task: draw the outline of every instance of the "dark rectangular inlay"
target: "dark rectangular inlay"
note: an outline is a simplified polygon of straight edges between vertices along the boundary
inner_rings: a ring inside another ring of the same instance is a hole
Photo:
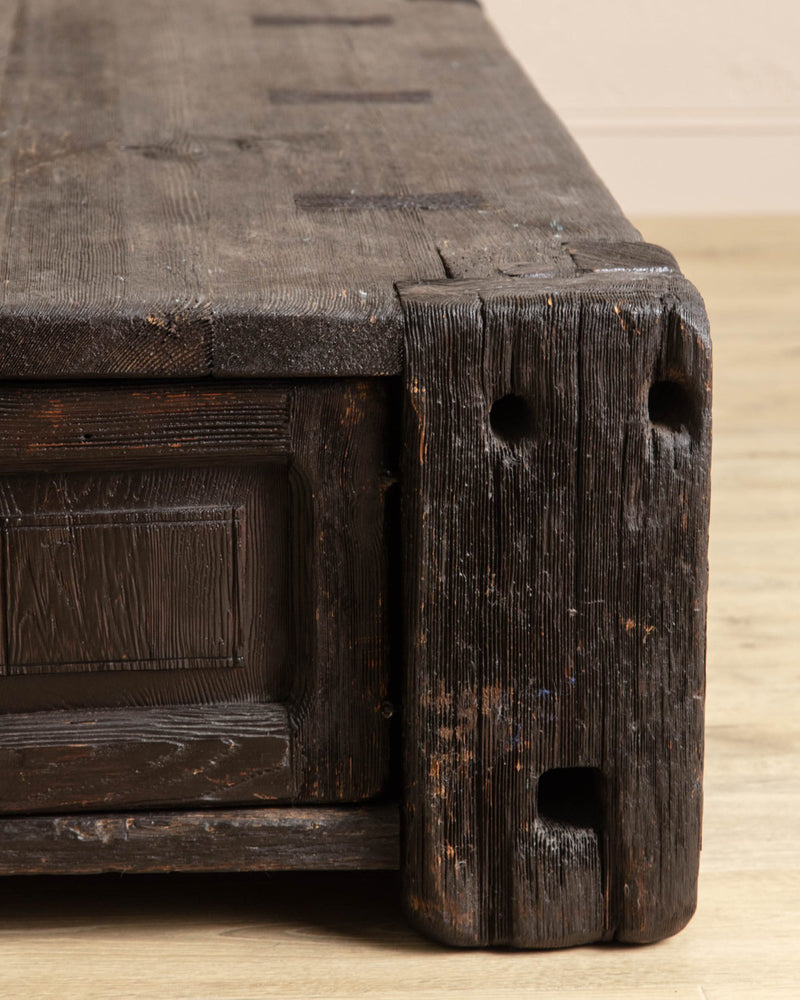
[[[312,193],[295,194],[295,204],[298,209],[306,211],[341,209],[355,211],[368,209],[436,211],[480,208],[485,204],[481,195],[471,192],[456,191],[452,192],[407,194],[364,194],[342,193],[334,194]]]
[[[375,91],[337,91],[289,90],[271,90],[269,96],[272,104],[325,104],[329,103],[378,104],[416,104],[429,102],[433,94],[427,90]]]
[[[349,16],[323,15],[279,15],[257,14],[252,17],[253,24],[260,27],[284,27],[322,25],[352,27],[375,26],[387,26],[393,24],[393,18],[383,15]]]

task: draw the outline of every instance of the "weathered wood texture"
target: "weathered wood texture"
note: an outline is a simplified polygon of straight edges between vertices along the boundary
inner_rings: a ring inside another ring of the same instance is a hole
[[[366,806],[303,808],[221,809],[197,811],[14,817],[0,818],[0,874],[79,874],[101,872],[142,872],[267,871],[297,869],[397,869],[399,862],[399,818],[396,804]]]
[[[394,282],[484,275],[523,260],[555,273],[571,264],[559,251],[563,240],[633,240],[637,236],[562,127],[505,52],[476,5],[393,0],[315,0],[287,13],[283,3],[205,0],[27,0],[0,8],[0,376],[166,376],[387,374],[401,371],[403,321]]]
[[[644,270],[553,281],[520,278],[401,288],[407,319],[406,427],[403,471],[407,685],[405,689],[406,873],[409,910],[419,925],[450,943],[552,946],[601,940],[650,941],[679,930],[694,910],[700,840],[710,394],[709,345],[702,303],[683,278]]]
[[[4,432],[0,442],[0,626],[0,812],[266,801],[350,801],[378,794],[389,779],[384,493],[394,459],[386,384],[341,379],[298,383],[110,384],[6,384],[0,390]]]
[[[118,709],[76,712],[54,711],[3,716],[0,737],[0,788],[2,813],[32,813],[58,810],[163,807],[169,805],[234,803],[258,800],[290,801],[293,791],[290,761],[291,736],[286,709],[280,704],[251,706],[218,704],[212,708]]]
[[[207,384],[196,382],[153,383],[96,381],[88,384],[64,382],[53,384],[6,382],[0,388],[0,418],[3,430],[0,440],[0,460],[4,472],[74,469],[140,469],[207,461],[286,461],[290,446],[290,386],[286,383],[244,382]]]
[[[289,702],[295,737],[293,753],[297,793],[300,801],[352,800],[380,794],[389,778],[389,670],[387,588],[388,550],[385,535],[385,493],[395,476],[396,446],[390,433],[387,384],[332,380],[298,386],[295,395],[291,489],[297,559],[292,574],[295,621],[295,665],[310,664],[310,670],[296,670]]]
[[[153,804],[358,800],[390,789],[389,619],[401,623],[404,651],[405,862],[409,908],[419,924],[450,943],[546,946],[606,939],[645,941],[676,931],[693,909],[699,844],[709,431],[709,347],[702,305],[668,252],[643,244],[562,127],[505,53],[475,4],[419,0],[307,0],[289,9],[271,0],[21,0],[0,8],[0,377],[52,382],[1,387],[2,672],[5,804],[39,811]],[[396,374],[405,384],[402,559],[388,500],[395,477]],[[169,726],[164,783],[147,796],[146,778]],[[72,740],[72,720],[96,720],[98,740]],[[389,570],[404,577],[404,599],[393,601]]]

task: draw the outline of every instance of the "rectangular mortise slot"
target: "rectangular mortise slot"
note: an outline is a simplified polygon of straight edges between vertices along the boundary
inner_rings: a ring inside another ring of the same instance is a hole
[[[375,91],[330,91],[308,90],[287,90],[273,90],[269,92],[270,102],[274,104],[335,104],[339,103],[356,104],[418,104],[430,102],[433,96],[429,90]]]
[[[329,193],[317,192],[302,192],[295,195],[295,204],[299,211],[317,211],[342,210],[351,211],[377,210],[396,211],[444,211],[485,208],[485,201],[479,193],[464,191],[450,191],[448,192],[416,193],[384,193],[362,194],[350,192]]]
[[[605,799],[603,772],[596,768],[555,768],[542,773],[537,784],[537,814],[540,819],[578,828],[588,828],[598,831],[604,826]]]
[[[360,27],[389,26],[393,24],[393,18],[386,15],[344,16],[330,15],[280,15],[256,14],[252,16],[252,24],[258,27],[293,27],[316,26],[347,27]]]

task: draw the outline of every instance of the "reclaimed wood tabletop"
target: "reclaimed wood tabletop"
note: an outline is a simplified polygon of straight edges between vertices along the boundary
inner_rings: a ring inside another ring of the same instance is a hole
[[[544,107],[475,5],[423,4],[386,0],[376,9],[371,0],[327,0],[305,15],[268,14],[247,0],[175,0],[167,6],[155,0],[33,0],[0,6],[0,130],[0,372],[5,376],[381,375],[400,371],[403,321],[394,282],[492,275],[505,264],[554,261],[566,239],[632,240],[635,232],[553,113]]]

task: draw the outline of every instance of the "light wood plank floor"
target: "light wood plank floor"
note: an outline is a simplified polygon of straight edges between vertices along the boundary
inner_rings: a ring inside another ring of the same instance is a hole
[[[0,884],[0,998],[212,1000],[331,997],[414,998],[636,998],[642,1000],[757,1000],[800,997],[800,576],[800,219],[639,220],[645,237],[670,247],[707,298],[715,341],[715,441],[713,487],[705,839],[699,910],[689,927],[675,938],[648,948],[596,947],[554,953],[456,952],[424,941],[406,928],[399,909],[396,878],[391,874],[13,879]]]

